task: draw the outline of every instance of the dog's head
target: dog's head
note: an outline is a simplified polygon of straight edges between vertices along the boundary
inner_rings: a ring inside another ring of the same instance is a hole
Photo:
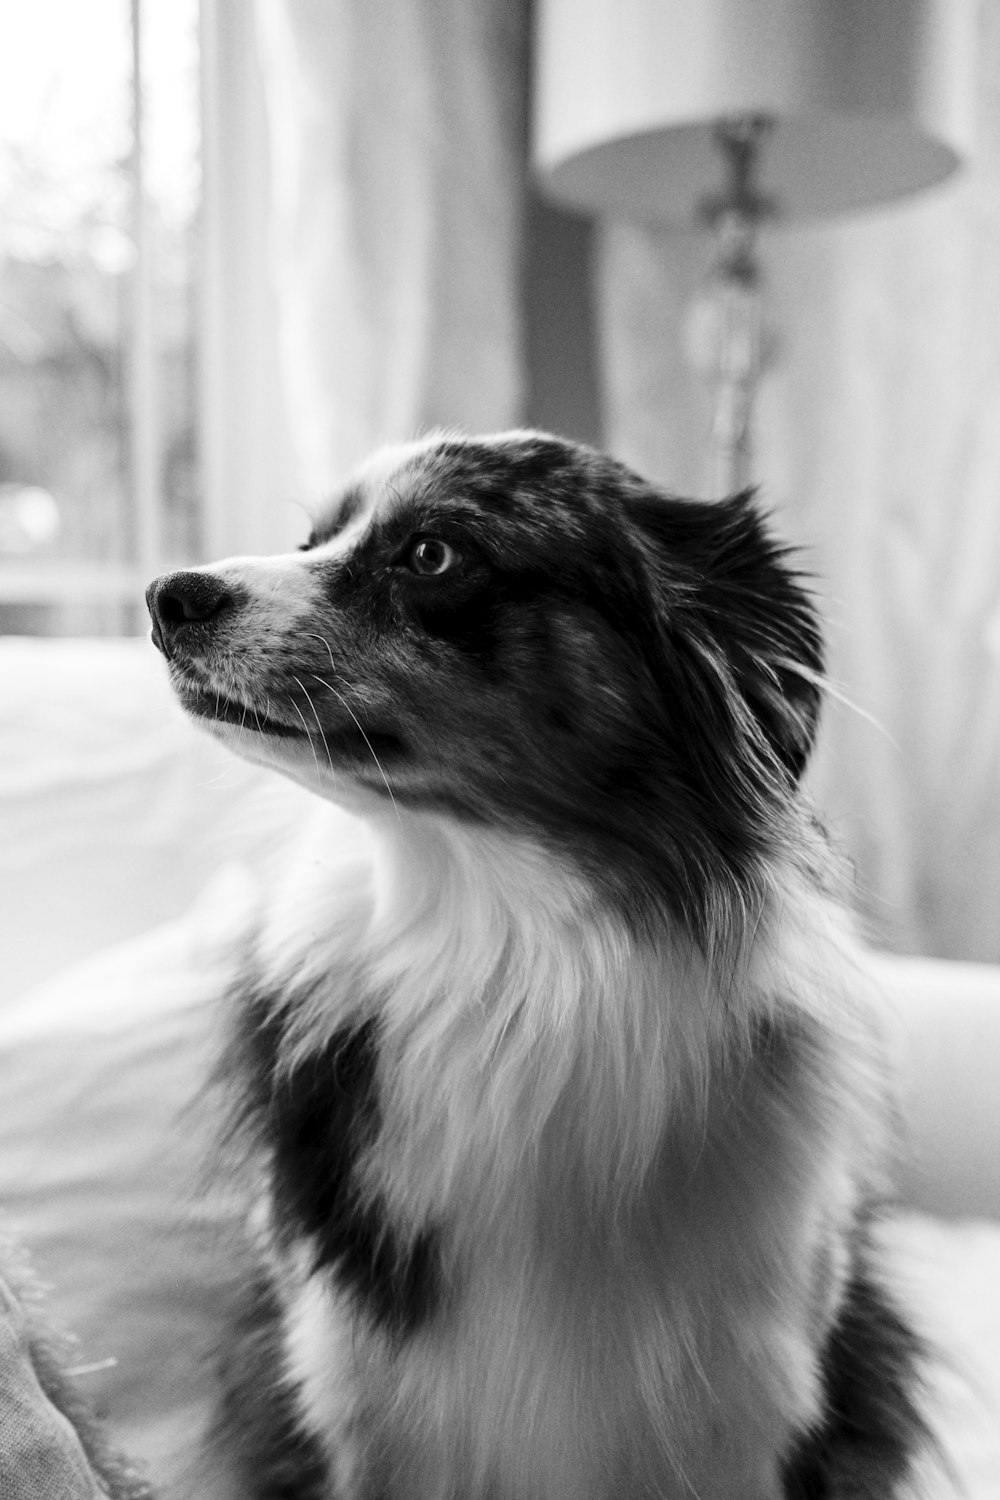
[[[819,706],[820,641],[812,605],[747,495],[713,504],[672,499],[614,460],[546,435],[516,432],[486,439],[434,438],[378,455],[321,515],[301,551],[268,559],[237,559],[160,578],[148,590],[154,640],[167,659],[183,707],[242,754],[274,765],[336,800],[366,798],[504,826],[543,840],[625,900],[655,896],[698,926],[721,888],[741,885],[787,832],[798,780],[812,741]]]

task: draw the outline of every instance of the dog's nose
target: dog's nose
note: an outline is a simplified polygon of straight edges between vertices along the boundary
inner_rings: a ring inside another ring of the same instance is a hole
[[[192,571],[179,571],[155,579],[146,592],[146,600],[152,622],[152,636],[154,643],[167,657],[171,655],[179,635],[187,626],[214,621],[232,601],[231,594],[221,579],[211,574]]]

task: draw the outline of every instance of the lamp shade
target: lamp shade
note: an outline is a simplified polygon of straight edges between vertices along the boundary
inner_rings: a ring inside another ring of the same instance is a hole
[[[770,121],[758,182],[780,221],[839,213],[883,203],[942,181],[971,146],[974,104],[971,85],[975,27],[975,0],[540,0],[536,51],[534,156],[537,171],[556,197],[577,207],[688,225],[723,182],[723,166],[712,135],[717,121],[757,115]]]

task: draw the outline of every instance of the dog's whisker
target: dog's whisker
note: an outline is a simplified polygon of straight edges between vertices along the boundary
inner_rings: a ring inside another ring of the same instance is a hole
[[[306,638],[311,638],[319,641],[326,650],[330,663],[331,670],[336,674],[336,669],[332,649],[329,640],[323,635],[317,632],[305,632]]]
[[[339,690],[330,683],[316,674],[312,674],[317,681],[337,698],[351,717],[362,736],[382,779],[389,797],[394,809],[397,820],[402,827],[402,821],[397,802],[385,771],[373,747],[369,737],[347,699]]]
[[[304,731],[312,753],[317,775],[321,775],[320,766],[312,733],[305,718],[294,699],[288,699],[291,706],[298,716],[303,726]]]
[[[333,759],[323,726],[314,702],[307,688],[299,676],[294,676],[293,680],[301,690],[311,710],[326,752],[327,760],[330,769],[333,770]]]

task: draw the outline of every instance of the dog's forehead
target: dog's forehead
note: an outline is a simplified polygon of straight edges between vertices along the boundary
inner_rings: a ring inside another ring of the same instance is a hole
[[[348,493],[360,497],[364,509],[380,519],[394,513],[412,494],[415,480],[433,468],[434,455],[440,451],[440,441],[429,438],[416,442],[387,446],[378,450],[355,471],[348,487]]]
[[[485,441],[438,435],[413,442],[381,448],[356,470],[343,490],[330,502],[325,521],[342,533],[349,524],[355,533],[374,523],[394,518],[415,504],[451,498],[469,500],[487,490],[495,503],[502,495],[514,500],[516,487],[514,466],[519,449],[519,434],[502,434]]]
[[[401,524],[432,525],[447,513],[487,526],[495,540],[505,535],[537,550],[575,539],[590,546],[606,534],[608,519],[618,516],[617,493],[594,467],[588,451],[544,433],[515,429],[481,437],[439,432],[418,441],[382,448],[355,471],[339,494],[332,498],[313,528],[313,541],[338,553],[350,550],[387,524],[395,534]]]
[[[356,538],[373,524],[399,513],[421,488],[425,488],[434,468],[433,457],[440,444],[431,438],[417,442],[387,446],[379,449],[352,473],[347,482],[323,507],[314,530],[321,535],[345,539],[349,535]]]

